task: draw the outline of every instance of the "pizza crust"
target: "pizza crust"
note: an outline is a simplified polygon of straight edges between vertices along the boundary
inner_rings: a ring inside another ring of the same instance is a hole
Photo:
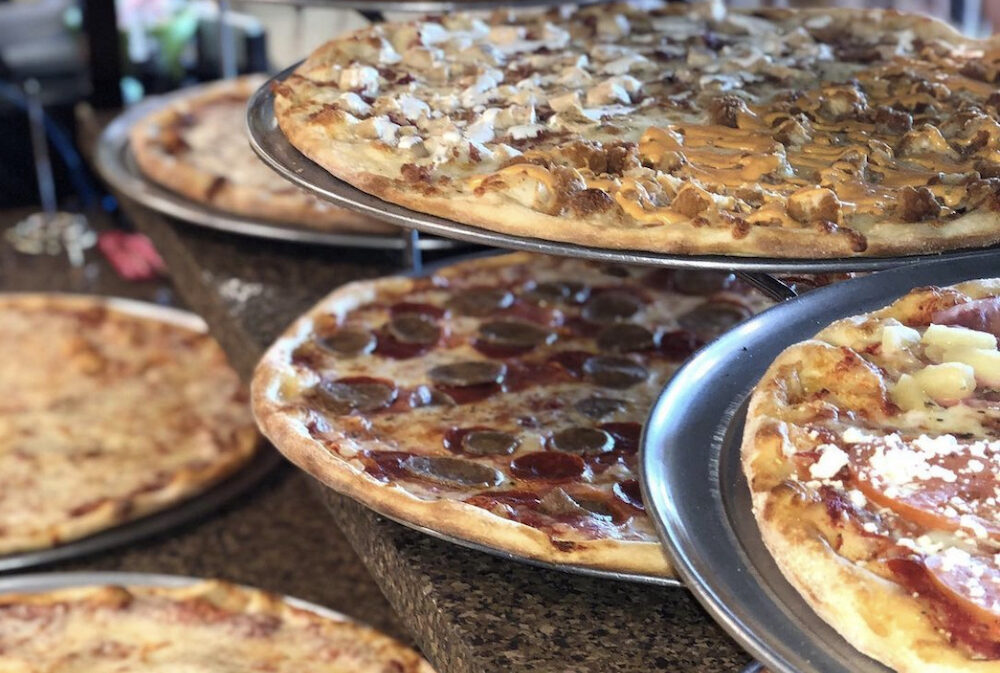
[[[141,171],[158,183],[193,201],[243,216],[296,224],[319,230],[366,234],[392,234],[398,232],[398,228],[352,211],[335,207],[283,181],[276,173],[273,177],[274,189],[260,188],[227,179],[221,186],[216,185],[220,175],[184,160],[184,155],[178,156],[164,152],[159,143],[161,129],[175,121],[180,114],[196,113],[201,108],[236,98],[248,99],[267,79],[262,75],[251,75],[228,81],[221,81],[191,88],[189,94],[159,109],[134,125],[129,134],[131,150]],[[246,161],[260,162],[247,145],[244,152]]]
[[[341,314],[373,299],[377,288],[387,283],[394,290],[403,291],[413,283],[408,277],[357,282],[334,292],[297,320],[267,352],[258,365],[251,386],[252,408],[260,429],[289,460],[327,486],[392,519],[440,534],[542,562],[669,577],[675,576],[658,542],[605,540],[567,540],[556,543],[540,530],[493,514],[482,508],[455,500],[423,500],[396,485],[380,482],[368,474],[359,463],[352,463],[335,454],[311,437],[301,414],[293,413],[283,399],[297,388],[297,373],[291,363],[292,352],[312,334],[315,317],[329,313]],[[527,252],[475,260],[480,268],[508,266],[531,257]],[[445,268],[436,275],[447,277],[451,269]],[[336,428],[326,436],[342,433]]]
[[[108,497],[74,517],[65,512],[61,521],[38,527],[21,526],[9,528],[0,527],[0,555],[50,547],[81,538],[169,507],[200,493],[236,471],[256,454],[259,438],[248,413],[243,423],[233,422],[244,412],[241,405],[228,410],[233,415],[216,418],[220,425],[212,430],[220,435],[211,442],[228,442],[225,447],[208,446],[192,440],[185,447],[191,454],[190,462],[179,469],[168,472],[162,480],[143,485],[127,495]],[[203,322],[197,317],[181,311],[148,306],[138,302],[86,296],[27,294],[0,295],[0,308],[8,318],[15,312],[82,311],[105,310],[117,319],[166,324],[179,332],[200,335],[208,333]],[[230,370],[217,346],[211,342],[207,345],[217,353],[201,372],[202,379],[232,386],[238,384],[235,373]],[[7,357],[16,357],[18,344],[8,344]],[[17,487],[11,486],[3,493],[8,497],[17,497]],[[115,436],[107,440],[113,444],[127,439]],[[163,412],[176,414],[178,409],[169,405]],[[38,468],[41,478],[46,477],[43,461]],[[183,408],[187,401],[181,398],[172,402]],[[212,456],[203,455],[211,450]],[[157,468],[151,462],[149,468]]]

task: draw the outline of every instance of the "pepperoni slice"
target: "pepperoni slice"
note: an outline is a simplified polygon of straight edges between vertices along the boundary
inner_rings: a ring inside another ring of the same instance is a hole
[[[585,302],[591,290],[585,284],[574,281],[548,281],[534,284],[522,295],[525,299],[541,304],[555,304],[559,303],[570,304],[579,304]]]
[[[707,343],[691,331],[682,329],[663,333],[660,337],[658,351],[663,357],[672,362],[682,362]]]
[[[868,499],[895,512],[903,518],[926,529],[951,531],[964,529],[976,536],[1000,540],[1000,508],[994,488],[997,479],[995,457],[987,452],[985,442],[944,441],[940,438],[923,444],[923,439],[905,442],[855,444],[850,449],[848,467],[852,480]]]
[[[557,364],[574,377],[579,377],[583,375],[584,371],[584,364],[594,355],[586,351],[574,351],[562,351],[555,353],[549,357],[549,362]]]
[[[475,317],[484,317],[489,316],[500,310],[510,307],[514,301],[514,295],[507,290],[496,288],[472,288],[463,291],[451,297],[447,303],[448,308],[453,312],[460,315]]]
[[[609,505],[598,497],[590,497],[580,494],[571,495],[561,488],[557,487],[547,493],[539,502],[539,510],[552,516],[561,517],[597,516],[611,520],[616,514]]]
[[[652,350],[656,345],[655,335],[649,330],[639,325],[631,324],[624,324],[607,327],[598,334],[597,343],[600,350],[605,352],[618,353],[638,352]]]
[[[550,447],[557,450],[580,455],[593,455],[610,452],[614,449],[614,440],[610,434],[600,429],[581,427],[575,427],[559,431],[551,435],[548,442]]]
[[[600,324],[609,324],[628,320],[641,310],[643,306],[641,300],[626,292],[615,290],[601,292],[587,302],[582,311],[583,318],[590,322]]]
[[[574,405],[574,409],[579,413],[588,418],[596,420],[602,419],[615,413],[626,411],[629,407],[628,401],[616,398],[597,396],[592,396],[578,401]]]
[[[368,377],[350,377],[331,381],[323,380],[314,389],[314,397],[325,410],[335,414],[344,415],[355,411],[365,413],[373,412],[389,407],[398,396],[398,388],[390,381]]]
[[[491,488],[496,486],[503,481],[503,475],[500,471],[490,466],[457,458],[442,456],[423,456],[411,455],[402,461],[402,468],[411,475],[449,486]]]
[[[430,315],[418,313],[403,313],[392,318],[387,326],[388,331],[397,341],[407,344],[414,344],[422,346],[432,346],[439,341],[441,334],[441,329]]]
[[[500,320],[483,323],[479,330],[480,338],[497,346],[528,350],[550,342],[555,336],[552,332],[532,323],[518,320]]]
[[[606,423],[600,426],[600,429],[609,434],[614,440],[615,450],[622,453],[633,454],[638,452],[640,443],[642,424],[634,422],[616,422],[614,423]]]
[[[617,389],[625,389],[645,381],[649,374],[647,369],[642,365],[629,358],[614,356],[595,356],[586,360],[583,365],[583,373],[599,386]]]
[[[444,446],[451,451],[467,453],[473,455],[512,455],[520,443],[517,437],[510,433],[499,431],[484,427],[478,426],[470,428],[451,428],[444,436]]]
[[[376,338],[370,331],[354,328],[344,328],[330,335],[316,338],[316,343],[325,350],[342,357],[351,357],[371,353],[376,347]]]
[[[728,301],[709,301],[676,318],[681,328],[691,331],[700,338],[711,339],[726,331],[751,315],[751,311],[744,306]]]
[[[988,560],[955,548],[949,548],[921,559],[917,557],[895,558],[887,560],[887,566],[903,586],[938,608],[931,612],[931,616],[943,630],[948,631],[953,639],[980,655],[990,659],[1000,658],[1000,616],[994,606],[1000,605],[1000,571]]]
[[[708,296],[730,288],[734,283],[736,279],[735,275],[712,271],[679,269],[674,272],[673,279],[673,289],[683,294],[695,296]]]
[[[436,406],[453,406],[456,404],[455,400],[445,393],[425,385],[419,385],[411,393],[409,399],[409,403],[412,408],[418,408]]]
[[[544,451],[525,454],[515,459],[511,464],[512,473],[519,478],[533,480],[560,481],[570,480],[578,477],[583,474],[585,467],[583,459],[575,455],[553,451]]]
[[[645,510],[640,487],[638,481],[633,479],[617,483],[613,487],[612,491],[616,498],[638,511],[644,512]]]
[[[432,381],[443,386],[456,387],[477,386],[482,385],[497,384],[501,382],[506,372],[506,366],[500,363],[488,361],[465,361],[444,365],[440,365],[431,369],[428,374]]]
[[[444,316],[445,310],[440,307],[425,303],[409,302],[397,302],[390,307],[390,316],[398,316],[406,314],[414,314],[426,316],[433,319],[439,319]]]

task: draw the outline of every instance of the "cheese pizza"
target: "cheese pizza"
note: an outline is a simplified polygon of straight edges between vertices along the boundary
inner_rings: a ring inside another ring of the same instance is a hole
[[[287,182],[267,167],[250,149],[245,129],[245,107],[250,94],[264,82],[264,76],[252,75],[233,80],[227,80],[191,88],[184,95],[159,108],[132,127],[130,134],[130,146],[140,170],[155,181],[191,200],[225,211],[245,216],[295,224],[316,229],[343,232],[391,234],[399,229],[368,217],[330,205]]]
[[[594,246],[668,252],[800,257],[910,254],[1000,242],[1000,95],[997,91],[1000,53],[991,42],[971,41],[933,19],[881,10],[727,11],[719,4],[652,3],[608,4],[521,14],[501,10],[487,19],[460,13],[419,21],[379,24],[327,42],[274,88],[276,120],[292,144],[335,176],[388,201],[495,231]]]
[[[1000,673],[1000,350],[1000,278],[943,287],[917,288],[884,309],[835,322],[812,339],[787,348],[771,366],[751,397],[741,456],[763,540],[786,577],[814,610],[858,649],[902,673],[931,672]]]
[[[455,537],[542,561],[663,575],[670,572],[645,509],[638,484],[637,457],[642,426],[652,404],[672,372],[697,348],[770,302],[728,274],[625,267],[521,253],[470,260],[445,267],[426,278],[395,277],[349,284],[335,291],[290,328],[264,356],[252,385],[253,409],[261,429],[288,458],[330,486],[387,515]]]
[[[170,506],[197,493],[236,470],[253,456],[258,441],[245,390],[216,343],[206,334],[204,324],[194,315],[139,303],[85,296],[0,294],[0,345],[3,351],[0,378],[6,392],[0,407],[0,554],[54,546]]]
[[[191,673],[236,673],[263,670],[279,673],[434,673],[430,666],[416,652],[372,629],[294,605],[279,596],[218,581],[203,581],[176,588],[104,586],[87,586],[40,593],[0,595],[0,670],[14,672],[126,671],[145,670],[183,671]]]

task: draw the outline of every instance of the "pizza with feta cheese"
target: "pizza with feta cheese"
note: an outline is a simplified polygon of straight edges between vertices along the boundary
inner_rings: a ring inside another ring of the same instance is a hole
[[[0,294],[0,348],[0,378],[6,392],[0,406],[0,555],[59,545],[163,509],[195,495],[239,469],[254,455],[258,441],[245,389],[199,318],[191,314],[136,302],[85,296],[22,294]]]
[[[337,232],[391,234],[399,229],[363,215],[336,207],[287,182],[264,164],[249,146],[246,131],[245,110],[248,98],[267,79],[260,74],[192,87],[182,96],[159,108],[133,126],[130,132],[130,147],[140,170],[151,179],[193,201],[224,211],[244,216],[300,225],[310,228]]]
[[[269,671],[273,673],[434,673],[429,664],[411,649],[373,629],[338,618],[334,613],[320,613],[270,593],[209,579],[174,588],[143,586],[84,586],[37,593],[0,595],[0,669],[11,672],[126,671],[184,671],[190,673],[241,673],[245,671]]]
[[[333,40],[317,49],[286,79],[274,84],[276,118],[290,143],[338,178],[390,202],[498,232],[593,246],[690,254],[716,253],[798,258],[896,255],[1000,243],[1000,48],[992,42],[970,40],[931,18],[879,10],[736,10],[728,12],[719,4],[659,4],[654,2],[605,4],[532,13],[497,12],[487,19],[460,13],[413,22],[378,24]]]
[[[456,263],[424,278],[396,277],[353,283],[336,290],[291,327],[264,356],[252,385],[253,409],[261,429],[289,459],[330,486],[391,517],[480,544],[542,561],[665,575],[670,572],[641,498],[636,462],[643,422],[671,373],[698,347],[770,303],[730,275],[716,272],[655,270],[517,253]]]
[[[741,457],[763,539],[784,575],[818,614],[861,651],[901,673],[934,671],[1000,673],[1000,350],[1000,278],[942,287],[919,287],[882,310],[834,322],[810,340],[789,347],[772,364],[750,399]]]

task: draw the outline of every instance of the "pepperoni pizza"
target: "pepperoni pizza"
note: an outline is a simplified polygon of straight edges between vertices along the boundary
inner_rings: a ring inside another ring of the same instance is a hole
[[[630,268],[520,253],[459,262],[423,279],[397,277],[353,283],[337,290],[296,323],[265,355],[256,373],[252,393],[255,416],[264,432],[286,456],[333,488],[395,518],[539,560],[666,575],[669,570],[644,509],[637,481],[637,454],[642,426],[652,403],[675,368],[699,346],[769,303],[727,274]]]
[[[751,398],[742,450],[743,465],[750,484],[754,511],[764,540],[782,571],[817,613],[860,650],[900,672],[939,671],[1000,672],[1000,353],[1000,278],[943,287],[918,288],[882,310],[832,323],[813,339],[790,347],[772,364]]]
[[[418,21],[379,24],[327,42],[275,88],[275,117],[291,143],[335,176],[390,202],[500,232],[605,247],[671,252],[803,257],[905,254],[1000,243],[1000,93],[1000,50],[995,42],[971,40],[930,18],[881,10],[726,10],[721,3],[660,3],[612,3],[523,14],[501,11],[487,17],[458,13]]]

